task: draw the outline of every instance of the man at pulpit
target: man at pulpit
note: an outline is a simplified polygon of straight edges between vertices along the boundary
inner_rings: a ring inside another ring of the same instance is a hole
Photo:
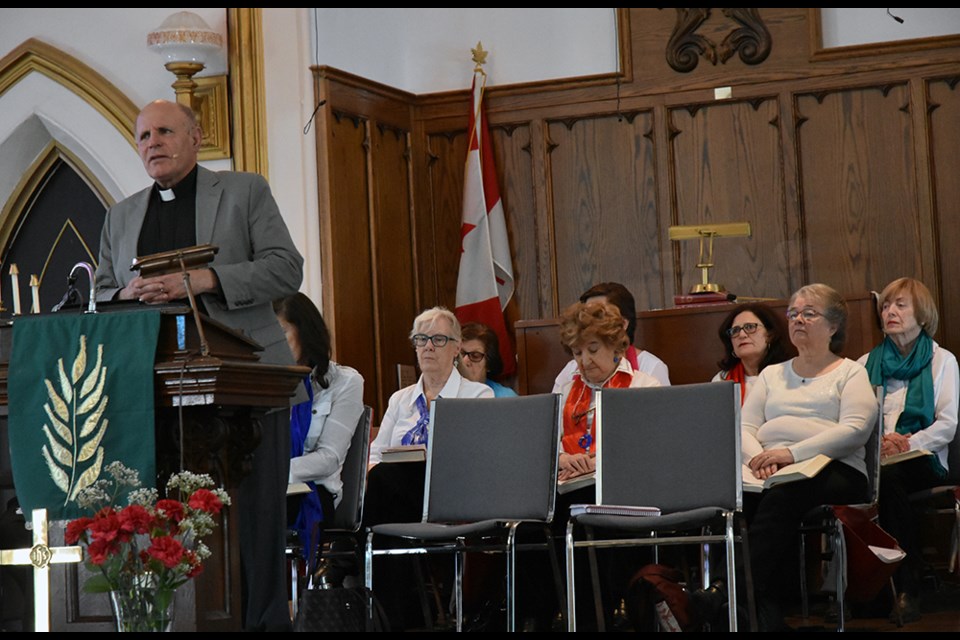
[[[96,274],[98,300],[138,300],[149,305],[187,298],[181,274],[143,278],[128,269],[134,257],[207,243],[220,247],[210,267],[190,271],[191,287],[206,315],[244,333],[264,347],[260,362],[293,366],[294,361],[272,309],[272,301],[296,293],[302,280],[302,257],[296,249],[266,181],[258,174],[207,170],[197,164],[202,134],[191,109],[173,102],[159,100],[146,105],[136,120],[136,138],[142,162],[154,185],[112,206],[106,213]],[[244,626],[248,629],[282,630],[290,626],[285,583],[284,554],[286,516],[284,512],[289,460],[289,410],[283,409],[268,413],[262,420],[263,440],[255,452],[252,473],[242,481],[239,491],[241,560],[244,586]]]

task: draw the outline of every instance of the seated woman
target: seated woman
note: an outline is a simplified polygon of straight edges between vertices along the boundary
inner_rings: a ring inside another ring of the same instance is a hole
[[[305,548],[315,552],[319,544],[317,527],[332,520],[342,489],[341,472],[353,435],[363,411],[363,379],[357,371],[331,361],[331,341],[328,329],[318,309],[306,295],[298,293],[276,302],[274,308],[292,353],[298,364],[313,369],[304,381],[310,400],[297,405],[291,409],[291,455],[289,483],[307,483],[313,491],[288,502],[288,519],[297,531]]]
[[[493,390],[495,397],[514,397],[518,394],[512,389],[501,384],[490,378],[500,375],[503,369],[503,364],[500,356],[498,339],[496,333],[487,326],[481,323],[473,322],[462,326],[462,342],[458,367],[459,373],[469,380],[486,384]]]
[[[422,312],[414,321],[410,336],[421,372],[418,382],[396,392],[391,396],[377,435],[371,446],[369,471],[361,532],[365,542],[365,529],[378,524],[396,522],[419,522],[422,516],[425,473],[425,464],[421,462],[381,463],[384,448],[404,445],[427,444],[429,436],[430,404],[437,398],[469,398],[494,397],[493,390],[485,384],[468,380],[460,374],[455,365],[461,349],[461,327],[455,315],[444,307],[435,307]],[[406,578],[410,571],[398,571],[396,561],[378,573],[377,593],[387,613],[393,630],[403,629],[419,621],[420,607]]]
[[[563,425],[562,448],[559,460],[559,479],[563,480],[595,470],[595,453],[593,429],[595,398],[595,390],[608,387],[615,388],[660,386],[660,382],[651,375],[635,370],[624,356],[629,343],[623,318],[616,306],[607,302],[575,303],[563,312],[560,322],[561,341],[566,350],[571,353],[577,366],[577,371],[570,382],[566,383],[561,390],[563,398]]]
[[[782,362],[795,355],[796,351],[789,342],[787,326],[784,317],[765,304],[759,303],[750,303],[740,305],[729,313],[720,326],[718,333],[725,350],[725,356],[718,364],[721,370],[711,381],[728,380],[741,384],[741,402],[745,398],[760,372],[768,365]]]
[[[797,528],[803,515],[817,505],[864,502],[868,491],[864,446],[874,425],[878,409],[876,398],[864,367],[838,355],[844,343],[847,317],[846,303],[835,290],[821,283],[801,287],[791,298],[787,314],[790,338],[800,355],[784,363],[771,365],[761,371],[742,408],[742,458],[758,479],[765,479],[782,467],[823,453],[833,460],[813,478],[780,484],[759,494],[748,494],[745,509],[749,525],[751,562],[760,631],[785,629],[782,610],[783,577],[791,575],[790,550],[797,545]]]
[[[647,374],[657,379],[662,386],[670,386],[668,368],[664,362],[648,351],[638,349],[634,347],[636,324],[636,309],[634,297],[622,284],[614,282],[596,284],[581,295],[579,299],[581,303],[598,302],[607,302],[613,304],[619,310],[628,341],[623,356],[633,369]],[[576,360],[571,360],[557,376],[552,393],[560,393],[572,379],[577,370]]]
[[[616,306],[608,302],[593,301],[585,303],[576,303],[565,310],[560,318],[560,339],[564,347],[573,357],[577,367],[572,379],[562,387],[562,424],[563,428],[558,477],[561,482],[595,471],[596,457],[594,424],[596,393],[599,389],[660,386],[660,382],[652,376],[636,370],[624,356],[629,344],[624,320]],[[529,571],[521,571],[521,575],[532,575],[541,582],[521,598],[521,610],[534,617],[536,630],[549,630],[551,620],[558,609],[545,556],[541,555],[523,560]],[[632,572],[639,566],[630,553],[619,548],[598,555],[603,585],[601,592],[608,624],[613,624],[612,615]],[[552,532],[557,540],[562,540],[572,504],[595,502],[595,486],[585,486],[557,496]],[[585,584],[577,590],[586,596],[578,599],[578,607],[583,606],[584,610],[578,612],[578,620],[588,625],[594,619],[590,588]],[[588,580],[589,570],[578,571],[579,579]],[[558,553],[562,563],[565,557],[561,548]]]
[[[943,484],[947,474],[948,448],[955,435],[958,421],[958,382],[960,374],[956,357],[933,340],[938,324],[938,313],[932,294],[922,283],[912,278],[899,278],[888,285],[879,296],[878,307],[885,335],[883,342],[859,360],[866,366],[872,384],[884,386],[884,432],[881,451],[882,458],[914,450],[925,450],[933,454],[881,467],[879,505],[880,525],[895,537],[907,555],[894,577],[898,593],[897,607],[904,621],[914,621],[920,618],[918,602],[922,564],[921,546],[918,537],[918,516],[912,511],[908,498],[910,493]]]

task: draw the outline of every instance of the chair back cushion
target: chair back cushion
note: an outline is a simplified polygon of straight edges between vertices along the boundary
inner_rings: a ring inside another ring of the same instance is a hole
[[[601,390],[597,405],[597,445],[598,465],[597,500],[598,504],[649,506],[659,507],[663,514],[706,506],[735,510],[741,507],[740,399],[738,386],[730,381],[676,386]]]
[[[439,398],[432,403],[424,503],[425,507],[424,520],[431,522],[471,522],[487,520],[551,520],[555,495],[559,438],[559,396],[554,393],[533,396],[473,399]]]
[[[362,519],[363,498],[365,491],[367,466],[369,454],[371,420],[372,408],[365,406],[353,436],[341,471],[342,489],[341,501],[337,507],[332,524],[328,529],[332,529],[355,532],[359,529]]]

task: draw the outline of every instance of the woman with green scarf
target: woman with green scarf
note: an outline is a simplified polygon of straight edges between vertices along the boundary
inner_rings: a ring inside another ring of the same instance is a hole
[[[881,472],[879,506],[880,525],[896,538],[907,555],[894,577],[899,595],[891,619],[899,613],[904,621],[917,621],[920,617],[918,598],[923,564],[918,536],[918,516],[912,511],[908,498],[910,493],[945,483],[947,473],[948,448],[956,431],[958,420],[958,393],[960,374],[956,357],[931,339],[938,326],[938,314],[933,297],[925,285],[913,278],[899,278],[888,285],[878,298],[878,309],[886,336],[882,343],[859,360],[866,365],[872,385],[884,385],[884,433],[880,457],[884,458],[912,451],[926,451],[931,454],[884,466]]]

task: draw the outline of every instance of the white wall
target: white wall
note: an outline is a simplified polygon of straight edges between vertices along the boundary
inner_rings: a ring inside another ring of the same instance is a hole
[[[821,8],[821,17],[823,40],[823,46],[828,48],[842,46],[955,34],[960,33],[960,8],[890,8],[890,13],[902,19],[902,24],[889,16],[886,8]]]
[[[616,71],[618,65],[615,13],[614,8],[351,8],[319,8],[309,10],[316,34],[317,63],[332,66],[412,93],[425,93],[469,88],[473,66],[470,51],[479,40],[490,54],[485,68],[490,86]]]

